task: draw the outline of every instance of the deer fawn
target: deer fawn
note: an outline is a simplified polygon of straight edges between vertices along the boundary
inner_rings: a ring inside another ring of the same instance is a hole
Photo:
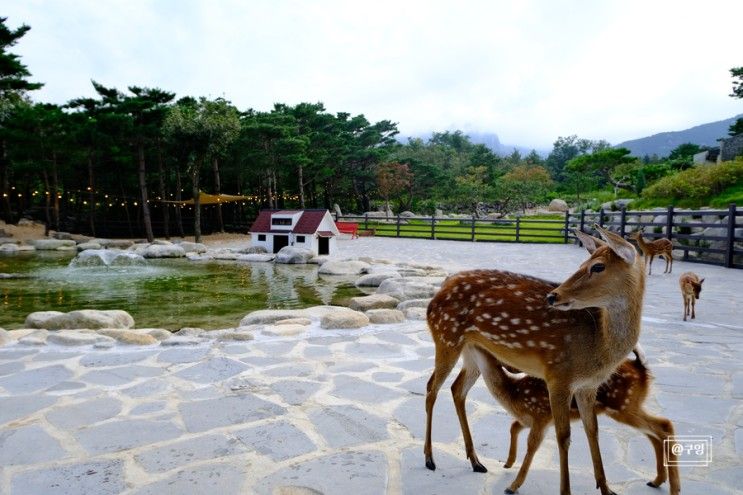
[[[606,242],[580,232],[575,232],[591,255],[574,274],[560,285],[524,275],[494,270],[478,270],[462,272],[448,278],[428,305],[427,320],[435,346],[435,367],[427,385],[426,407],[427,417],[424,453],[427,467],[434,471],[431,436],[433,408],[440,388],[465,349],[477,348],[490,353],[503,363],[545,380],[555,426],[560,458],[560,494],[570,494],[568,460],[570,437],[570,407],[574,396],[588,438],[597,485],[603,495],[613,494],[606,481],[598,443],[598,429],[594,405],[598,387],[609,378],[618,365],[637,344],[645,285],[645,274],[634,247],[620,236],[596,226]],[[455,402],[468,456],[475,472],[487,472],[475,453],[463,401]],[[454,394],[464,397],[481,373],[466,360]]]
[[[671,240],[663,238],[655,240],[647,243],[642,236],[644,229],[642,228],[637,231],[632,233],[629,237],[637,241],[639,247],[642,252],[645,259],[645,263],[649,266],[649,270],[648,274],[651,274],[652,268],[652,263],[656,255],[663,257],[666,262],[664,273],[672,273],[673,257],[672,255],[673,245]]]
[[[684,312],[683,319],[685,322],[690,312],[692,320],[695,318],[695,300],[698,300],[701,292],[704,279],[700,279],[694,272],[685,272],[680,276],[679,281],[684,303]]]
[[[517,376],[506,371],[498,360],[489,353],[475,347],[468,347],[463,352],[465,364],[452,389],[457,409],[464,408],[464,398],[462,384],[466,382],[467,371],[477,366],[490,392],[515,419],[510,428],[511,435],[509,452],[505,467],[510,468],[516,459],[518,436],[522,429],[530,427],[526,454],[516,478],[505,491],[510,494],[515,493],[525,480],[533,458],[543,440],[545,431],[553,421],[547,386],[543,380],[526,375]],[[629,359],[624,360],[607,381],[599,387],[596,402],[596,413],[605,413],[615,420],[640,430],[648,437],[655,451],[657,476],[647,484],[657,488],[669,478],[670,495],[678,495],[680,491],[679,473],[675,465],[669,465],[667,471],[664,462],[664,440],[675,433],[671,420],[650,415],[643,407],[652,379],[640,351],[635,350],[635,360]],[[570,411],[570,419],[579,419],[579,413],[574,404]]]

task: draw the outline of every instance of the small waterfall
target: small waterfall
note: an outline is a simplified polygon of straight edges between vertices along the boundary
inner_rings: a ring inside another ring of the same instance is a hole
[[[80,252],[69,264],[70,267],[90,267],[113,266],[146,266],[147,262],[141,255],[132,252],[116,249],[94,249]]]

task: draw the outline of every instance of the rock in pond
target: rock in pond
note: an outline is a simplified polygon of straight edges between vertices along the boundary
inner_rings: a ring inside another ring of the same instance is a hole
[[[127,312],[120,310],[77,310],[68,313],[52,312],[38,312],[32,313],[26,318],[25,326],[29,328],[41,328],[50,330],[69,329],[94,329],[109,328],[128,329],[134,326],[134,320]]]
[[[395,309],[373,309],[365,312],[371,323],[376,324],[384,324],[401,323],[405,321],[405,316],[403,312]]]
[[[345,311],[337,311],[326,314],[321,320],[321,328],[326,329],[351,329],[360,328],[368,325],[370,322],[369,318],[363,313],[351,310],[347,310]]]
[[[314,256],[313,252],[307,249],[290,246],[286,246],[279,251],[276,255],[275,261],[276,263],[291,264],[307,264]]]
[[[387,309],[396,308],[400,301],[392,296],[385,294],[371,294],[373,295],[354,297],[350,299],[350,308],[354,310],[363,311],[374,309]]]

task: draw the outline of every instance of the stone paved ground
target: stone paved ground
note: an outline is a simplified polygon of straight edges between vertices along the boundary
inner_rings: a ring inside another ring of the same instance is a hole
[[[424,388],[433,365],[433,347],[423,321],[373,326],[362,330],[328,331],[312,327],[304,334],[290,338],[269,338],[243,343],[214,342],[181,348],[147,347],[98,350],[50,345],[42,348],[17,346],[0,348],[0,494],[101,494],[256,493],[261,494],[502,493],[516,472],[504,469],[510,420],[479,382],[469,395],[469,413],[479,457],[491,470],[486,474],[473,473],[465,456],[451,397],[445,388],[439,397],[434,422],[436,473],[423,468]],[[743,484],[743,295],[743,272],[709,266],[677,263],[673,275],[653,275],[648,282],[642,341],[656,377],[648,408],[674,420],[677,433],[712,436],[712,466],[681,469],[683,494],[737,494]],[[559,280],[569,274],[586,255],[576,247],[364,239],[340,242],[340,256],[362,256],[433,263],[449,268],[498,267]],[[644,486],[654,475],[654,455],[644,435],[601,418],[601,445],[610,485],[619,493],[630,495],[667,493],[667,484],[660,491]],[[550,431],[520,494],[556,493],[558,479],[555,437]],[[574,494],[596,494],[584,434],[575,423],[570,467]],[[677,277],[684,270],[694,270],[707,278],[695,322],[682,322]]]

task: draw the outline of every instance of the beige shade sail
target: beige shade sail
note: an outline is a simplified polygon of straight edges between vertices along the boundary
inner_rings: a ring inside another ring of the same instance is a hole
[[[251,198],[247,196],[235,195],[221,194],[217,195],[205,193],[203,191],[199,191],[199,200],[201,205],[209,205],[218,204],[241,201],[250,200]],[[162,202],[183,205],[194,205],[194,198],[189,200],[181,201],[164,201]]]

